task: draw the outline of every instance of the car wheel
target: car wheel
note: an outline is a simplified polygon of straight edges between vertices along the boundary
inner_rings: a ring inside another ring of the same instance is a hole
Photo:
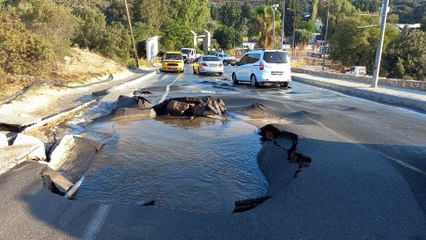
[[[286,81],[285,83],[281,83],[280,86],[282,88],[288,88],[288,84]]]
[[[236,73],[233,73],[232,76],[232,80],[234,85],[238,85],[239,83],[238,79],[237,81]]]
[[[250,83],[252,87],[257,87],[258,85],[256,76],[253,74],[252,74],[250,78]]]
[[[226,61],[223,61],[224,66],[228,66],[228,61],[224,60]]]

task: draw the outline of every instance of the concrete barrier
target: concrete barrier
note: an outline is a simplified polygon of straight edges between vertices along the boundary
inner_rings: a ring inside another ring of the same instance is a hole
[[[350,80],[355,81],[371,84],[372,82],[372,77],[366,76],[356,76],[347,74],[327,72],[323,72],[315,71],[299,68],[293,68],[292,71],[296,73],[302,73],[311,74],[327,78],[336,79]],[[408,80],[398,79],[380,78],[378,83],[391,86],[404,88],[417,90],[426,91],[426,81],[422,81]]]

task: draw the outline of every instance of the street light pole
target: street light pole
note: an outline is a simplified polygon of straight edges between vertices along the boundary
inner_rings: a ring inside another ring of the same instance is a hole
[[[285,20],[285,7],[286,1],[284,0],[283,3],[283,9],[282,24],[281,40],[281,42],[280,47],[281,45],[281,50],[283,50],[284,46],[284,42],[283,44],[284,39],[285,31],[284,33],[285,28],[285,24],[284,26]]]
[[[377,48],[375,61],[374,68],[373,78],[371,87],[376,88],[378,84],[378,80],[380,71],[381,58],[383,46],[384,38],[385,33],[387,16],[389,5],[389,0],[383,0],[382,4],[381,15],[381,38],[379,39],[379,43]]]
[[[129,11],[128,6],[127,0],[124,0],[125,4],[126,11],[129,27],[131,36],[131,40],[133,47],[134,55],[136,62],[136,64],[138,68],[140,67],[138,58],[137,51],[134,38],[132,27]]]
[[[328,1],[327,17],[326,26],[326,30],[324,39],[323,54],[323,58],[322,71],[325,71],[326,57],[327,38],[328,31],[329,19],[330,4],[331,0]]]

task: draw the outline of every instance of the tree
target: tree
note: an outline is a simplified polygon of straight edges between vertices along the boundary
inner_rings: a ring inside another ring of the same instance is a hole
[[[162,44],[162,49],[169,51],[179,50],[179,49],[190,46],[193,46],[193,40],[192,35],[190,32],[191,29],[186,25],[183,23],[181,19],[179,19],[167,25],[163,31],[163,36],[160,40],[161,46]]]
[[[130,35],[128,30],[125,26],[120,23],[113,23],[112,25],[108,26],[105,33],[102,38],[103,38],[101,45],[96,49],[101,53],[106,56],[112,58],[112,59],[125,65],[135,65],[132,58],[130,58],[130,54],[132,50]]]
[[[384,61],[384,66],[389,72],[389,77],[404,79],[408,79],[413,78],[419,80],[426,80],[426,33],[421,31],[411,30],[405,28],[398,39],[392,42],[388,48]]]
[[[303,49],[309,42],[312,37],[312,32],[309,31],[305,29],[297,29],[295,33],[295,44]]]
[[[57,4],[51,0],[34,0],[30,1],[18,1],[17,10],[23,21],[29,30],[43,38],[43,40],[51,43],[54,49],[55,54],[59,57],[66,53],[71,43],[78,26],[78,20],[71,14],[70,10],[62,5]]]
[[[103,38],[107,28],[106,23],[105,15],[97,8],[88,6],[84,6],[74,10],[74,14],[80,19],[82,23],[77,36],[75,37],[74,42],[78,44],[81,48],[98,49],[101,44],[102,44]]]
[[[312,5],[312,10],[311,19],[314,21],[318,20],[317,19],[318,12],[319,0],[313,0]]]
[[[271,49],[273,45],[274,40],[272,34],[273,36],[273,10],[271,6],[265,5],[260,5],[255,10],[255,17],[252,22],[252,27],[251,29],[252,35],[257,37],[257,44],[261,47],[268,48],[266,49]],[[279,26],[281,22],[280,19],[280,15],[278,10],[275,15],[275,32],[277,37],[281,31]]]
[[[224,5],[223,4],[219,11],[220,15],[220,20],[221,24],[237,29],[239,32],[241,29],[243,24],[242,19],[242,11],[240,7],[235,3],[231,3],[231,4],[228,3]]]
[[[321,3],[320,10],[319,14],[324,25],[324,27],[327,21],[327,15],[329,15],[329,24],[328,33],[330,37],[333,33],[335,29],[335,25],[337,24],[346,17],[351,16],[355,16],[357,13],[357,9],[347,0],[331,0],[329,14],[327,14],[328,6],[328,2],[322,1]],[[324,28],[323,26],[322,32],[325,33],[325,26]],[[377,18],[376,21],[377,23]]]
[[[301,29],[304,29],[310,32],[311,33],[313,33],[317,31],[317,27],[315,23],[315,21],[311,20],[307,20],[309,21],[302,21],[299,26],[300,26]]]
[[[422,18],[421,23],[421,30],[424,32],[426,32],[426,15]]]
[[[357,28],[361,26],[369,25],[378,20],[373,17],[366,18],[354,17],[346,17],[335,25],[335,32],[330,39],[330,58],[339,61],[344,65],[348,66],[355,65],[361,65],[366,66],[369,73],[372,73],[378,41],[380,34],[379,28]],[[398,37],[398,30],[393,26],[387,26],[383,48],[383,52],[386,52],[387,45]]]
[[[212,20],[217,21],[221,20],[220,19],[219,8],[214,5],[211,5],[210,9],[210,13]]]
[[[234,28],[226,26],[220,26],[214,33],[214,37],[220,46],[223,50],[228,50],[242,44],[242,34],[237,31]]]

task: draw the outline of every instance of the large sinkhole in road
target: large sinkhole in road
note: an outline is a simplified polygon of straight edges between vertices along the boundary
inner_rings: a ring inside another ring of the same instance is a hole
[[[96,157],[76,198],[111,203],[143,204],[155,200],[155,206],[189,211],[204,212],[232,212],[235,206],[235,201],[257,198],[264,196],[267,191],[268,183],[258,167],[256,157],[261,147],[255,127],[235,119],[231,119],[225,123],[215,120],[197,119],[176,119],[159,118],[128,122],[109,122],[97,123],[87,130],[86,134],[106,143],[105,147]]]

